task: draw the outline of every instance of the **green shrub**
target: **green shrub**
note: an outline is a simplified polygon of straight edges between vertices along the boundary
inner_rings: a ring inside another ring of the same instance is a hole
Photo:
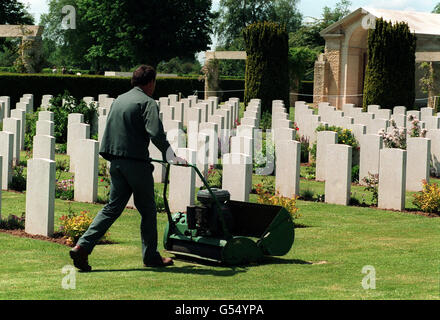
[[[215,166],[210,166],[209,171],[208,169],[207,180],[206,178],[208,185],[212,188],[221,188],[222,186],[222,169],[214,167]]]
[[[304,167],[303,170],[305,172],[301,172],[300,175],[303,178],[307,180],[315,180],[316,178],[316,167],[314,164],[316,163],[311,163],[314,165]]]
[[[271,112],[272,104],[272,100],[283,100],[287,108],[290,108],[289,89],[288,47],[288,34],[285,27],[273,22],[258,22],[248,26],[243,32],[247,55],[245,81],[245,94],[244,101],[246,106],[252,98],[259,98],[262,102],[262,112],[266,111]]]
[[[364,183],[366,183],[365,191],[373,192],[372,193],[372,201],[374,206],[378,206],[378,190],[379,180],[379,176],[378,174],[374,174],[368,173],[368,176],[367,176],[362,179]]]
[[[352,167],[352,175],[351,173],[352,178],[352,182],[357,183],[359,182],[359,174],[360,166],[358,165],[356,165]]]
[[[375,28],[368,31],[368,54],[366,71],[365,75],[363,107],[366,109],[368,105],[380,105],[384,108],[391,108],[397,105],[406,106],[409,108],[413,107],[415,99],[415,66],[416,36],[411,31],[407,23],[395,23],[384,21],[383,18],[376,20]]]
[[[66,159],[56,159],[56,171],[59,172],[68,172],[69,170],[69,161]]]
[[[0,229],[7,230],[24,230],[25,228],[25,213],[23,213],[21,217],[19,217],[15,215],[9,215],[7,219],[1,220],[0,218]]]
[[[70,201],[74,199],[74,179],[72,178],[73,179],[60,180],[59,182],[58,178],[56,182],[55,193],[55,198],[63,200],[68,200]]]
[[[272,123],[272,116],[270,112],[266,111],[262,113],[260,124],[260,129],[264,130],[268,130],[271,129]]]
[[[70,95],[68,91],[65,91],[65,93],[52,98],[50,101],[50,106],[47,110],[54,113],[54,134],[57,142],[62,144],[67,142],[67,137],[68,115],[72,113],[79,113],[84,115],[84,123],[91,125],[93,119],[97,112],[96,104],[94,103],[88,104],[82,100],[79,101]]]
[[[440,212],[440,186],[436,183],[428,184],[427,181],[423,181],[423,188],[421,192],[414,194],[413,204],[423,212],[439,214]]]
[[[157,212],[159,213],[164,212],[166,211],[165,206],[164,198],[163,197],[159,192],[159,191],[155,189],[154,192],[156,207]]]
[[[56,154],[66,154],[67,152],[67,143],[58,143],[60,144],[56,144],[55,150]]]
[[[306,201],[310,201],[314,200],[314,198],[315,192],[311,189],[307,188],[305,189],[300,191],[300,199]]]
[[[60,219],[60,231],[68,241],[69,244],[72,245],[76,243],[82,235],[86,232],[93,221],[93,219],[88,211],[83,211],[79,214],[71,212],[66,216],[64,214]],[[109,235],[107,232],[99,242],[106,241]]]
[[[275,195],[276,192],[275,187],[275,179],[272,178],[274,177],[264,176],[263,177],[260,183],[253,186],[253,190],[254,189],[256,193],[258,189],[259,190],[262,192],[271,196]]]
[[[9,189],[14,190],[20,192],[22,192],[26,190],[26,177],[24,174],[24,167],[22,166],[16,166],[15,168],[14,166],[14,171],[11,182],[9,184]]]
[[[358,149],[359,145],[351,130],[342,128],[342,127],[331,126],[326,128],[324,125],[321,125],[316,128],[316,132],[325,131],[332,131],[337,133],[338,140],[338,144],[343,144],[351,146],[353,149],[353,151]],[[310,149],[310,153],[315,162],[316,159],[317,145],[316,141]],[[353,157],[355,155],[354,151],[353,153]]]
[[[26,120],[25,137],[24,144],[25,150],[32,150],[33,146],[33,139],[36,134],[36,123],[38,120],[38,112],[34,112],[36,113],[27,113],[26,116]]]

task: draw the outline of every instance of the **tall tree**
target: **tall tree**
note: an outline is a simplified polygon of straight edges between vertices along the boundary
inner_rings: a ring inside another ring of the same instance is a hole
[[[440,3],[438,3],[434,8],[432,12],[432,13],[436,13],[439,14],[440,12]]]
[[[84,19],[84,12],[78,7],[78,0],[50,0],[48,4],[49,6],[49,13],[41,15],[40,24],[44,26],[43,39],[43,47],[44,53],[49,64],[60,67],[65,66],[78,67],[84,69],[90,69],[90,63],[84,57],[93,43],[88,31],[91,25]],[[62,12],[62,8],[67,5],[72,5],[76,10],[75,21],[76,29],[62,29],[62,22],[65,15]]]
[[[372,104],[380,105],[384,108],[391,108],[397,105],[401,105],[411,109],[414,105],[415,93],[415,65],[416,37],[410,30],[408,24],[387,22],[382,19],[378,19],[374,29],[370,29],[368,33],[368,61],[366,69],[364,92],[364,100],[363,104],[364,108]]]
[[[89,48],[86,58],[100,68],[129,68],[136,64],[145,63],[156,65],[161,61],[165,61],[177,56],[181,58],[193,57],[195,53],[207,49],[210,42],[211,19],[213,16],[211,12],[212,0],[103,0],[99,1],[89,0],[77,0],[79,8],[85,13],[85,18],[90,25],[89,32],[94,44]]]
[[[27,7],[22,3],[17,0],[2,0],[0,3],[0,25],[2,24],[21,25],[19,24],[29,25],[34,25],[34,20],[27,10]]]
[[[304,23],[296,32],[290,34],[289,42],[291,47],[294,46],[308,47],[323,50],[326,41],[320,36],[320,32],[332,24],[338,21],[350,13],[350,6],[353,4],[348,0],[341,0],[336,3],[334,9],[327,6],[324,7],[323,12],[320,18],[312,18],[312,21]]]
[[[247,58],[246,63],[245,90],[245,95],[244,99],[246,105],[252,98],[258,98],[262,100],[262,110],[264,113],[271,112],[271,105],[273,100],[283,100],[288,108],[290,102],[289,98],[288,37],[285,27],[273,22],[258,22],[247,27],[243,33],[246,45]]]
[[[299,0],[220,0],[220,5],[219,9],[216,13],[216,19],[214,27],[214,32],[222,46],[228,47],[233,45],[237,46],[236,39],[241,38],[243,29],[249,25],[257,22],[270,21],[276,22],[285,26],[288,32],[292,32],[299,28],[302,17],[297,8]]]

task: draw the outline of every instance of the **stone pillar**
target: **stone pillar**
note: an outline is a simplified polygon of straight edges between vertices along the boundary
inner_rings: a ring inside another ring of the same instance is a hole
[[[407,171],[406,180],[406,190],[416,192],[422,191],[423,187],[422,181],[426,180],[429,184],[430,172],[431,140],[424,138],[409,138],[407,141],[407,164],[406,173]]]
[[[325,193],[325,202],[330,204],[349,205],[350,201],[351,187],[352,151],[352,147],[345,145],[334,144],[332,145],[327,145],[327,152],[326,167],[332,170],[326,170]]]
[[[0,155],[3,160],[2,165],[0,168],[2,180],[1,181],[2,184],[0,189],[8,190],[8,186],[12,179],[13,152],[14,142],[14,134],[10,132],[0,131]]]
[[[336,132],[326,131],[318,132],[317,139],[316,163],[316,181],[324,181],[326,177],[326,165],[327,147],[328,145],[337,144],[338,138]]]
[[[362,136],[360,144],[360,162],[359,177],[359,181],[361,185],[366,185],[362,181],[363,178],[368,177],[369,173],[374,174],[379,174],[380,156],[380,151],[383,147],[383,138],[378,135],[367,135]]]
[[[401,211],[405,209],[406,176],[406,169],[407,155],[405,150],[386,148],[380,151],[379,187],[378,188],[378,207],[381,209],[388,209]]]
[[[328,100],[328,96],[325,96],[328,94],[329,74],[330,71],[328,62],[327,62],[324,54],[321,54],[318,59],[315,63],[314,72],[314,90],[313,95],[314,93],[313,102],[314,106],[316,106],[320,103]]]
[[[27,175],[26,208],[25,232],[31,234],[35,235],[52,236],[54,231],[54,216],[55,194],[56,165],[55,161],[44,159],[30,159],[27,163]]]
[[[171,166],[170,174],[169,195],[169,205],[171,212],[186,212],[188,206],[194,205],[195,201],[195,176],[196,174],[193,168],[187,167]],[[176,155],[185,159],[191,164],[196,164],[196,151],[188,149],[182,148],[176,150]]]
[[[252,183],[252,163],[251,159],[248,155],[242,154],[225,154],[223,157],[223,168],[222,185],[222,189],[229,191],[232,200],[248,202],[249,200],[249,195],[251,191]]]
[[[75,161],[74,197],[74,201],[93,203],[97,201],[98,175],[98,160],[99,144],[97,141],[88,139],[75,140],[75,149],[81,149],[81,157]]]
[[[277,170],[276,179],[276,189],[280,194],[282,196],[291,198],[299,196],[300,192],[299,188],[300,176],[301,150],[301,145],[299,142],[291,140],[285,140],[277,143],[276,148],[276,166]]]

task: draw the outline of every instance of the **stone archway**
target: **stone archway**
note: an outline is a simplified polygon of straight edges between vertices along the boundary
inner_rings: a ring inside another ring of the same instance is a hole
[[[246,51],[206,51],[205,54],[205,63],[204,67],[205,71],[205,101],[210,96],[209,92],[210,93],[219,91],[219,76],[218,65],[213,62],[219,60],[246,60],[247,56]]]
[[[23,65],[28,73],[32,73],[36,71],[35,69],[35,65],[41,57],[43,27],[39,26],[29,25],[0,25],[0,37],[9,38],[21,38],[22,40],[21,48],[20,52],[23,63]]]
[[[364,87],[365,71],[367,63],[367,46],[368,30],[362,27],[360,23],[350,26],[352,27],[347,29],[342,50],[342,58],[341,56],[343,72],[341,79],[341,105],[348,103],[359,105],[362,105],[363,99],[362,95]]]

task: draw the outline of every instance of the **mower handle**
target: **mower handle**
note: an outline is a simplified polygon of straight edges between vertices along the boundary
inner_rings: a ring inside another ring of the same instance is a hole
[[[168,162],[166,161],[154,159],[150,159],[150,162],[158,163],[166,166],[166,171],[164,187],[163,196],[164,200],[164,204],[167,214],[169,222],[170,228],[174,229],[175,227],[168,204],[167,195],[166,195],[169,182],[169,174],[171,165],[176,166],[185,167],[189,167],[195,170],[198,175],[210,194],[214,200],[217,208],[218,215],[220,218],[224,234],[227,239],[232,238],[232,237],[227,228],[225,221],[221,212],[221,206],[217,198],[207,182],[204,177],[196,166],[189,163],[184,164]]]

